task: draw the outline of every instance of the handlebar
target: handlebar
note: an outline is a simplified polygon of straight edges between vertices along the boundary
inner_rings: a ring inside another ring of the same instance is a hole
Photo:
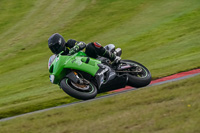
[[[72,48],[70,50],[68,55],[72,55],[81,50],[83,50],[86,46],[86,44],[84,42],[80,42]]]

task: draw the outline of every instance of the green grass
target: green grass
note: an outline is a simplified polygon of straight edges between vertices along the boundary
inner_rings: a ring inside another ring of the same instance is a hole
[[[34,133],[38,132],[45,133],[53,133],[57,132],[62,133],[94,133],[132,133],[150,133],[148,132],[157,133],[195,133],[200,132],[199,122],[200,104],[199,100],[200,94],[199,85],[200,87],[200,75],[192,78],[152,87],[145,88],[130,92],[116,95],[114,96],[85,103],[81,103],[67,107],[30,115],[24,116],[0,123],[0,131],[5,133],[9,132],[30,133]]]
[[[199,37],[200,33],[200,0],[164,0],[160,1],[156,0],[75,0],[31,0],[27,1],[23,0],[19,1],[15,0],[1,0],[0,3],[0,68],[0,118],[3,118],[50,107],[72,102],[77,100],[67,95],[57,86],[50,83],[48,77],[47,63],[48,59],[52,55],[47,45],[47,40],[53,33],[57,32],[62,34],[67,39],[73,38],[88,43],[92,41],[97,41],[105,45],[109,43],[114,43],[117,47],[121,47],[123,51],[122,59],[128,59],[135,60],[145,65],[152,72],[153,79],[200,67],[199,59],[200,57],[200,41]]]

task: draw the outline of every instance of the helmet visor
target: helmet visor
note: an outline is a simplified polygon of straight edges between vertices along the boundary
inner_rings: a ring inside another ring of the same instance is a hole
[[[55,54],[57,54],[61,52],[61,46],[59,44],[55,44],[51,46],[50,47],[51,51]]]

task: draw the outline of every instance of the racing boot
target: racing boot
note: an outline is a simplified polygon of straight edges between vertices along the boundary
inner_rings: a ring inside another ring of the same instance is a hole
[[[115,55],[120,57],[122,53],[122,52],[121,48],[117,48],[114,52]]]
[[[112,62],[117,63],[122,59],[119,57],[121,54],[121,50],[120,48],[116,49],[116,50],[113,48],[111,48],[115,45],[110,46],[112,45],[106,47],[102,47],[100,43],[95,42],[89,43],[86,48],[86,54],[90,56],[90,57],[97,58],[97,55],[107,58]],[[112,51],[111,49],[115,50],[116,51],[110,52]]]
[[[121,59],[120,55],[121,57],[121,52],[119,47],[118,51],[116,48],[117,51],[113,52],[111,52],[105,49],[105,51],[103,55],[102,56],[107,58],[111,60],[112,64],[116,64],[120,63]]]

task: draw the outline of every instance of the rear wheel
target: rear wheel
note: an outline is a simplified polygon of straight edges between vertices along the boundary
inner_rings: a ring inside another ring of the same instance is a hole
[[[126,63],[124,64],[129,64],[133,66],[134,66],[134,67],[127,70],[128,72],[129,70],[128,75],[128,80],[127,85],[129,85],[133,87],[140,88],[138,87],[143,87],[149,85],[151,81],[151,75],[148,69],[143,65],[135,61],[127,60],[123,60],[122,62]]]
[[[60,86],[63,90],[65,92],[71,96],[77,98],[77,99],[86,100],[94,98],[97,94],[97,89],[94,84],[89,81],[85,79],[81,79],[83,80],[83,83],[81,84],[74,83],[74,82],[67,78],[65,78],[61,81]]]

